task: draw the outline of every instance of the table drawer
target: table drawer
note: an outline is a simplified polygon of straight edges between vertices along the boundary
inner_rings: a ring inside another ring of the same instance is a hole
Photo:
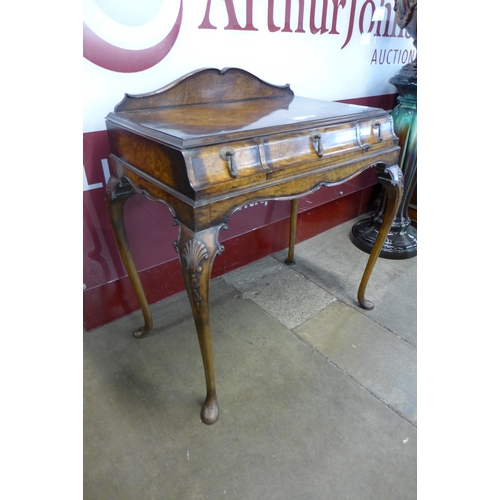
[[[262,139],[266,166],[271,170],[293,167],[330,158],[337,155],[346,155],[355,150],[372,150],[379,147],[387,140],[393,141],[396,139],[393,132],[392,119],[380,119],[363,121],[339,125],[335,127],[317,128],[292,134],[277,135]]]

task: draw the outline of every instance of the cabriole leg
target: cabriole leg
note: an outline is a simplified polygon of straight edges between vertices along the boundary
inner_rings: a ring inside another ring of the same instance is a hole
[[[374,304],[370,301],[365,299],[365,293],[367,285],[376,261],[380,253],[394,220],[396,214],[401,202],[403,190],[403,175],[399,167],[396,165],[389,167],[382,164],[376,166],[378,179],[385,187],[387,195],[387,202],[385,215],[369,257],[361,282],[358,291],[358,300],[362,308],[369,310],[374,309]]]
[[[195,233],[179,222],[180,230],[179,239],[177,245],[182,272],[186,288],[190,301],[199,341],[204,368],[207,392],[206,399],[201,410],[201,419],[206,424],[213,424],[218,420],[219,410],[215,385],[214,364],[210,328],[209,305],[210,274],[215,256],[221,253],[223,249],[218,240],[219,229],[224,226],[219,226]]]
[[[292,199],[290,206],[290,223],[289,244],[288,255],[285,261],[286,264],[295,264],[294,255],[294,251],[296,235],[297,220],[298,208],[298,199]]]
[[[134,262],[131,254],[123,217],[123,207],[126,201],[134,194],[129,183],[124,179],[120,180],[115,177],[110,177],[106,190],[106,202],[110,221],[121,257],[130,278],[135,293],[139,302],[144,319],[145,324],[133,332],[134,337],[138,338],[142,338],[148,334],[153,327],[152,317],[148,303]]]

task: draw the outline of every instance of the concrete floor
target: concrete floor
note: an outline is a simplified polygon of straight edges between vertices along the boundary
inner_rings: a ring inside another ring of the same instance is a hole
[[[155,329],[146,339],[135,340],[130,333],[142,323],[138,312],[84,335],[84,496],[85,500],[192,499],[403,500],[417,498],[417,414],[416,410],[417,324],[417,258],[402,260],[378,259],[365,296],[376,303],[373,312],[358,308],[355,294],[368,257],[348,240],[352,220],[296,246],[296,265],[284,266],[285,250],[211,281],[211,321],[220,417],[215,425],[205,426],[199,417],[205,386],[201,357],[187,296],[184,292],[152,306]]]

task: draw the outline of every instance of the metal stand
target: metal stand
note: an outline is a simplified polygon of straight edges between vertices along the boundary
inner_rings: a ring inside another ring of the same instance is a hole
[[[412,226],[408,213],[408,206],[417,181],[417,65],[416,60],[403,68],[399,73],[388,81],[399,90],[398,104],[393,111],[394,129],[396,134],[400,139],[399,143],[401,150],[399,164],[404,176],[404,190],[401,204],[379,257],[393,259],[405,259],[413,257],[417,254],[417,229]],[[381,202],[378,208],[372,216],[357,223],[352,227],[351,240],[355,246],[368,253],[370,253],[379,232],[384,216],[386,204],[386,193],[383,191]]]

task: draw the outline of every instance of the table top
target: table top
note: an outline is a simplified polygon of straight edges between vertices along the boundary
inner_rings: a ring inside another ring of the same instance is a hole
[[[288,86],[274,86],[261,81],[252,75],[242,70],[231,68],[220,75],[218,80],[211,79],[205,82],[203,76],[215,70],[204,70],[179,81],[176,85],[148,94],[134,96],[128,95],[105,119],[140,134],[153,137],[175,147],[182,148],[221,143],[229,140],[249,138],[282,132],[289,132],[348,122],[386,114],[380,109],[296,96]],[[178,87],[187,86],[186,80],[201,80],[191,85],[189,98],[181,99],[170,96],[176,91],[179,95]],[[216,86],[227,91],[199,97],[205,87]],[[248,81],[255,86],[255,81],[260,88],[251,92]],[[231,94],[231,90],[236,86],[240,94]],[[238,78],[231,78],[231,74],[236,74]]]
[[[108,116],[108,119],[147,135],[162,137],[168,143],[182,147],[195,147],[201,145],[216,144],[229,139],[241,139],[287,131],[293,131],[347,122],[357,119],[363,119],[380,114],[373,108],[294,96],[290,100],[282,98],[193,105],[136,111],[126,111]]]

